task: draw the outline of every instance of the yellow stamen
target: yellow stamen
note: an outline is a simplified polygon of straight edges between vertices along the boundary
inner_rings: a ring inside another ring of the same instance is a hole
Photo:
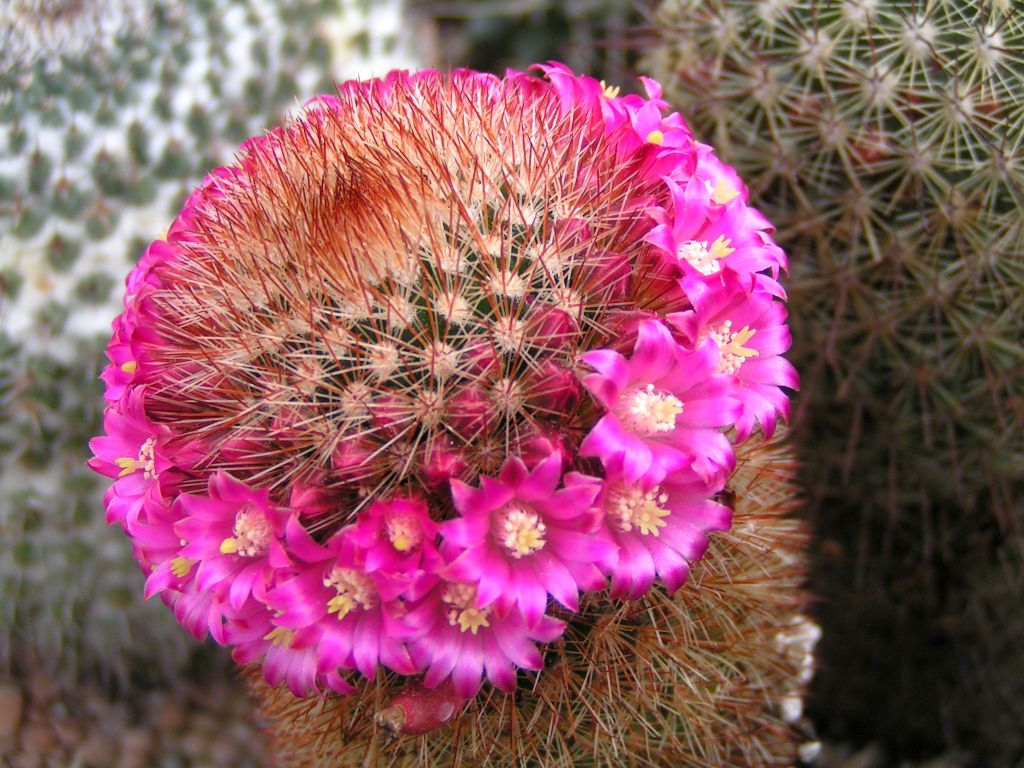
[[[124,477],[142,469],[145,479],[151,479],[156,477],[154,452],[155,438],[146,438],[140,447],[138,458],[126,457],[115,458],[114,462],[121,470],[118,477]]]
[[[645,386],[634,388],[623,396],[619,411],[619,414],[627,428],[640,434],[647,435],[674,430],[676,426],[676,418],[684,411],[684,404],[672,394],[659,391],[651,383]]]
[[[118,477],[124,477],[137,471],[141,466],[140,462],[136,459],[125,457],[117,458],[113,461],[121,470]]]
[[[751,340],[757,331],[747,326],[736,332],[731,331],[731,321],[727,320],[720,326],[709,334],[719,348],[720,358],[716,370],[719,373],[735,374],[742,366],[746,359],[757,356],[759,351],[744,345]]]
[[[512,557],[517,559],[540,550],[545,546],[545,540],[546,526],[535,512],[513,507],[504,515],[499,533],[501,537],[501,542]]]
[[[451,583],[442,592],[442,601],[452,607],[446,610],[449,624],[453,626],[458,625],[462,632],[470,631],[475,636],[481,627],[489,627],[490,606],[482,608],[477,607],[476,600],[477,592],[475,586],[469,584]]]
[[[488,612],[482,611],[472,608],[466,608],[461,611],[458,616],[458,621],[461,631],[469,631],[475,636],[480,628],[489,626]]]
[[[660,130],[656,129],[647,134],[646,141],[649,143],[659,146],[663,145],[664,141],[664,133]]]
[[[351,596],[347,594],[341,593],[332,598],[328,602],[328,613],[338,613],[337,617],[340,621],[357,606]]]
[[[274,646],[279,646],[290,647],[295,633],[291,630],[283,627],[276,627],[263,637],[264,640],[270,640]]]
[[[716,182],[711,195],[712,202],[721,205],[725,205],[732,201],[740,192],[728,179],[720,178]]]
[[[179,578],[185,577],[190,571],[196,561],[182,556],[174,558],[171,562],[170,569],[173,575]]]
[[[604,80],[600,80],[600,85],[605,96],[610,99],[616,98],[622,89],[618,86],[614,86],[608,85]]]
[[[724,259],[736,250],[730,246],[731,240],[723,235],[719,235],[717,239],[713,242],[708,250],[711,257],[716,260]]]
[[[223,540],[220,545],[219,550],[222,554],[235,554],[239,552],[239,547],[237,539],[230,537]]]
[[[670,510],[663,506],[668,500],[668,495],[656,487],[645,493],[640,488],[620,485],[612,488],[608,496],[607,513],[620,530],[629,533],[635,526],[642,535],[652,535],[658,538],[661,528],[668,526],[664,518],[672,514]]]
[[[130,375],[134,374],[137,370],[138,366],[137,362],[135,360],[124,363],[120,366],[122,371]]]

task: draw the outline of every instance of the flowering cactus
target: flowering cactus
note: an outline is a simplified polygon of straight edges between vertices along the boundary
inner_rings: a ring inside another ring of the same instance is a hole
[[[210,174],[160,241],[152,244],[128,279],[125,303],[108,350],[106,436],[93,439],[93,469],[114,479],[107,497],[107,520],[123,527],[147,576],[146,594],[161,596],[192,634],[233,646],[235,658],[301,698],[315,692],[351,693],[378,679],[418,675],[395,700],[397,732],[420,733],[439,727],[488,684],[511,694],[545,664],[545,652],[594,619],[587,606],[613,605],[679,589],[709,544],[708,532],[729,530],[736,447],[758,429],[768,439],[786,413],[796,371],[780,356],[790,346],[778,276],[786,261],[738,178],[667,109],[656,82],[644,80],[647,96],[624,95],[552,63],[541,78],[511,71],[502,79],[469,71],[393,73],[382,80],[344,83],[336,96],[318,97],[294,122],[245,144],[238,162]]]

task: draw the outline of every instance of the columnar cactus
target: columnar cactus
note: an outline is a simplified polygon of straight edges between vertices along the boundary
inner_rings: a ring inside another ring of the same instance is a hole
[[[283,764],[341,760],[353,735],[396,735],[388,754],[457,755],[493,765],[513,765],[524,755],[554,763],[790,764],[796,755],[802,690],[810,676],[816,629],[802,614],[802,531],[788,518],[790,460],[770,441],[796,384],[779,274],[786,261],[738,178],[666,108],[656,82],[644,80],[647,96],[628,95],[550,63],[539,77],[510,70],[503,79],[471,71],[392,73],[382,80],[346,83],[271,134],[246,141],[237,162],[212,172],[128,277],[125,305],[107,349],[105,435],[92,440],[92,468],[114,480],[105,498],[107,517],[131,538],[151,595],[160,595],[191,634],[232,646],[235,660],[250,666],[274,714]],[[317,728],[338,719],[344,740],[323,742]],[[326,716],[292,718],[309,696]],[[700,565],[712,532],[722,532],[707,565]]]
[[[818,683],[820,716],[839,732],[882,737],[898,752],[937,750],[946,742],[977,742],[979,726],[995,720],[980,709],[975,667],[962,661],[983,651],[958,642],[987,629],[970,627],[977,583],[1015,588],[1001,566],[971,578],[1002,549],[1018,547],[1024,523],[1021,500],[1024,489],[1024,243],[1021,144],[1024,139],[1024,16],[1008,2],[773,2],[665,0],[655,16],[664,40],[648,54],[647,66],[666,82],[670,97],[749,179],[754,198],[779,225],[779,239],[796,255],[791,291],[797,356],[806,374],[799,424],[814,524],[824,538],[816,588],[823,593],[827,663]],[[1002,765],[1018,748],[1004,738],[986,742]]]
[[[263,129],[296,103],[339,79],[415,62],[409,42],[399,31],[399,3],[377,3],[371,12],[360,2],[174,2],[19,0],[0,7],[0,389],[5,407],[0,426],[0,658],[23,665],[33,656],[68,680],[81,668],[122,677],[138,653],[173,665],[186,648],[160,611],[136,599],[139,574],[130,566],[123,543],[94,513],[102,491],[83,465],[87,439],[100,425],[97,356],[121,301],[115,286],[206,170],[229,159],[238,140]]]

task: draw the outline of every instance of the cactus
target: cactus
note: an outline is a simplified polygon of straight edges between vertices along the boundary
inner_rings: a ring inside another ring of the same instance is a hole
[[[734,172],[696,142],[677,114],[666,115],[658,84],[646,79],[647,97],[628,96],[552,62],[539,77],[511,70],[502,78],[471,71],[398,73],[315,99],[293,121],[245,143],[237,162],[212,172],[128,277],[124,308],[107,349],[105,434],[91,441],[93,469],[114,481],[105,498],[108,521],[121,525],[146,573],[146,594],[159,594],[190,633],[229,645],[267,697],[284,764],[343,761],[351,738],[383,729],[397,737],[389,752],[512,765],[523,756],[557,765],[687,761],[691,764],[782,765],[797,756],[803,689],[811,675],[817,628],[802,615],[803,530],[789,517],[791,461],[770,441],[798,378],[782,355],[791,343],[778,278],[786,260]],[[700,565],[712,533],[722,532],[707,565]],[[336,722],[342,741],[324,740],[325,722]]]
[[[522,66],[523,62],[557,59],[577,70],[587,71],[610,82],[626,83],[630,77],[630,64],[635,55],[628,39],[640,14],[630,3],[608,0],[427,0],[422,5],[438,22],[440,43],[453,63],[500,74],[505,68]]]
[[[1001,765],[1014,761],[1005,741],[979,733],[1006,713],[986,710],[996,697],[977,698],[976,666],[961,663],[968,654],[984,669],[984,647],[965,646],[978,583],[1006,583],[1006,570],[992,565],[997,551],[1021,532],[1024,467],[1024,230],[1020,214],[1024,176],[1019,150],[1024,137],[1024,17],[1007,2],[767,2],[665,0],[653,15],[663,41],[647,53],[646,67],[666,82],[671,99],[749,180],[753,198],[779,226],[778,239],[796,255],[791,286],[797,359],[806,375],[797,424],[814,526],[824,537],[814,582],[822,597],[824,672],[817,679],[816,711],[827,732],[851,738],[880,739],[901,756],[967,744]]]
[[[261,130],[302,98],[331,87],[335,79],[413,63],[412,43],[401,31],[398,3],[380,3],[371,11],[361,2],[171,2],[20,0],[0,7],[0,392],[5,410],[0,425],[0,611],[0,665],[42,663],[65,684],[82,674],[124,681],[129,671],[168,671],[181,661],[188,647],[162,610],[137,598],[141,577],[131,562],[122,539],[95,513],[102,491],[84,466],[87,438],[99,429],[101,387],[97,379],[102,342],[121,303],[115,286],[206,170],[229,159],[238,140]]]

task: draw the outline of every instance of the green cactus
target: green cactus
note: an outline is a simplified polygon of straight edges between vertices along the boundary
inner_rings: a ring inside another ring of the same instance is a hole
[[[278,121],[284,111],[342,79],[415,64],[414,42],[401,29],[400,3],[241,0],[172,2],[17,0],[0,7],[0,400],[4,409],[0,426],[0,666],[42,664],[68,684],[83,675],[121,680],[145,658],[147,672],[169,671],[182,660],[190,644],[164,607],[141,602],[141,578],[118,531],[107,530],[100,513],[100,485],[84,466],[88,437],[100,431],[102,343],[120,306],[118,286],[146,243],[158,235],[206,170],[226,162],[239,141]]]
[[[995,738],[989,725],[1007,720],[996,695],[976,681],[987,646],[963,643],[982,629],[969,617],[986,590],[1019,594],[1019,576],[1000,566],[994,554],[1024,528],[1024,218],[1024,162],[1024,14],[1010,2],[833,0],[799,3],[782,0],[664,0],[653,16],[663,41],[648,52],[645,64],[700,135],[741,171],[757,204],[779,226],[779,240],[792,255],[791,308],[804,391],[796,415],[813,523],[823,539],[814,586],[823,596],[822,672],[816,682],[816,714],[827,732],[854,739],[879,738],[900,754],[933,752],[948,744],[967,744],[1001,765],[1021,758],[1019,739]],[[1024,645],[1001,648],[1003,667],[1024,668]]]
[[[437,19],[441,44],[451,62],[480,70],[501,73],[506,67],[521,68],[529,63],[556,59],[565,63],[575,70],[606,78],[610,83],[627,84],[633,81],[630,64],[636,55],[628,40],[640,15],[631,3],[617,0],[427,0],[421,4],[425,12]]]

